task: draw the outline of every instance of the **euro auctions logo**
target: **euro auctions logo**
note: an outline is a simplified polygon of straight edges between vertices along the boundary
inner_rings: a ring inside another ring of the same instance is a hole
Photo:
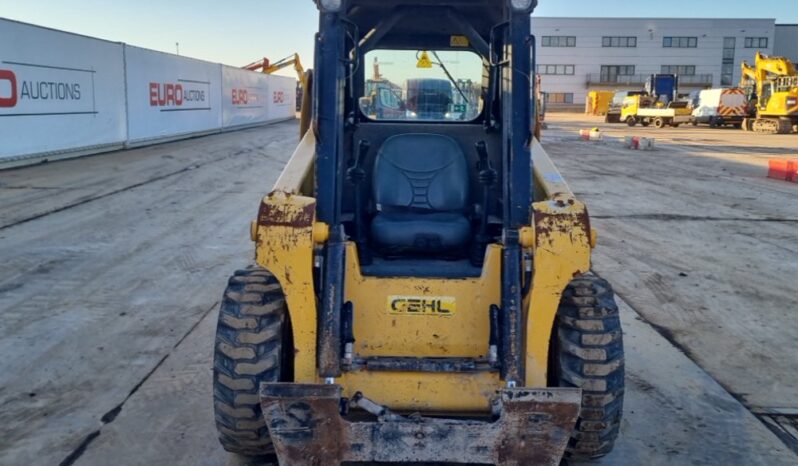
[[[97,71],[93,69],[81,69],[60,64],[41,64],[4,61],[0,63],[0,116],[9,117],[85,115],[98,114],[95,99],[94,84]]]
[[[11,108],[16,106],[17,102],[17,83],[16,76],[11,70],[0,70],[0,108]]]
[[[180,79],[176,82],[149,82],[149,101],[150,107],[160,107],[161,112],[172,111],[195,110],[210,110],[208,99],[210,92],[210,83],[201,81],[187,80]]]

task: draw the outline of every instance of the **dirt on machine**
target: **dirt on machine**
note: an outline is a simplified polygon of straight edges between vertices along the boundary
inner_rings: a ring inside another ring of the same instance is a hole
[[[214,346],[214,410],[219,439],[226,450],[243,455],[276,459],[282,466],[333,466],[346,462],[493,464],[500,466],[559,465],[563,458],[588,459],[609,454],[619,434],[624,394],[624,353],[619,313],[610,284],[589,271],[597,236],[584,204],[577,199],[536,138],[540,103],[530,22],[536,0],[498,0],[317,0],[319,23],[313,80],[302,110],[310,126],[270,194],[264,196],[251,229],[256,264],[232,274],[222,300]]]

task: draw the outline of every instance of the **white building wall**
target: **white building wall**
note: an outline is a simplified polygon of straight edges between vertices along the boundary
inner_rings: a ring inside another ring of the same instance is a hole
[[[798,63],[798,24],[793,24],[791,25],[776,25],[775,32],[775,40],[774,55],[786,57],[795,63]]]
[[[712,75],[712,87],[721,87],[724,37],[735,37],[735,47],[732,85],[740,81],[740,65],[743,60],[751,62],[757,49],[767,54],[773,51],[775,19],[657,19],[635,18],[561,18],[532,16],[532,31],[537,39],[537,64],[574,65],[574,75],[542,75],[542,90],[548,93],[574,93],[573,101],[576,106],[584,103],[588,90],[640,90],[640,85],[614,85],[588,84],[588,75],[600,76],[602,65],[633,65],[635,75],[648,75],[661,72],[662,65],[695,65],[695,75]],[[628,48],[602,47],[602,40],[604,36],[619,37],[637,37],[637,46]],[[693,48],[665,48],[662,43],[665,37],[697,37],[697,46]],[[543,36],[576,36],[575,47],[542,47]],[[746,48],[746,37],[762,37],[768,39],[766,48]],[[690,78],[683,78],[682,91],[691,90],[684,82]]]

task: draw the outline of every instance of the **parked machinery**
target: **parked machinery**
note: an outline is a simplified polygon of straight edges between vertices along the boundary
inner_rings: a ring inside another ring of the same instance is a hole
[[[273,192],[263,198],[251,230],[257,266],[234,273],[222,300],[214,350],[214,408],[219,437],[226,450],[253,456],[275,454],[284,466],[336,466],[344,462],[494,464],[498,466],[557,466],[564,455],[584,460],[609,453],[619,432],[624,394],[623,334],[612,289],[606,281],[590,273],[590,255],[597,242],[585,206],[574,195],[533,134],[536,119],[530,15],[538,2],[532,0],[317,0],[321,21],[316,43],[316,79],[312,95],[313,123],[280,177]],[[437,50],[440,65],[385,68],[385,79],[436,96],[410,120],[361,112],[369,54],[383,54],[398,65],[406,56]],[[453,89],[460,79],[472,79],[480,88],[477,100],[465,99],[467,119],[453,121],[441,113],[440,96],[453,90],[432,81],[448,74]],[[444,73],[445,62],[461,64]]]
[[[740,87],[750,90],[750,116],[743,121],[742,128],[747,131],[771,134],[787,134],[795,131],[798,124],[798,71],[795,66],[789,59],[782,57],[769,57],[757,52],[754,67],[749,66],[746,62],[742,62],[742,75]]]
[[[691,123],[695,126],[702,124],[707,124],[712,128],[731,125],[740,128],[747,115],[748,104],[744,89],[738,88],[724,88],[722,89],[709,89],[698,91],[694,98]]]
[[[622,117],[622,109],[627,98],[637,96],[648,97],[647,102],[659,102],[664,106],[677,99],[678,93],[679,81],[678,76],[671,74],[652,74],[646,82],[643,91],[620,91],[615,93],[610,104],[605,118],[605,122],[610,123],[630,123],[627,118]]]
[[[635,127],[638,123],[644,126],[654,125],[657,128],[662,128],[666,126],[676,127],[691,120],[691,111],[688,107],[689,102],[683,101],[672,101],[667,104],[657,100],[653,97],[646,95],[636,95],[625,98],[621,113],[621,120],[627,123],[631,127]]]
[[[597,116],[603,116],[607,115],[616,92],[610,91],[590,91],[587,96],[585,113],[588,115]]]

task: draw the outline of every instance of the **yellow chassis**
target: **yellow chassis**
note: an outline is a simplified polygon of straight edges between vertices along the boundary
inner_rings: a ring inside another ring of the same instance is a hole
[[[360,356],[468,357],[485,356],[488,344],[487,310],[491,304],[500,304],[502,245],[489,245],[481,277],[456,279],[379,278],[362,276],[355,243],[348,243],[346,253],[345,301],[353,302],[356,342],[355,353]],[[328,226],[315,220],[315,199],[308,196],[311,192],[315,139],[313,131],[308,131],[278,181],[273,192],[263,199],[257,220],[252,223],[252,238],[256,243],[256,262],[276,275],[284,291],[292,325],[295,350],[295,383],[322,384],[317,372],[317,303],[313,277],[314,248],[324,245],[329,233]],[[551,333],[561,294],[570,280],[590,269],[590,253],[595,241],[585,205],[577,201],[543,148],[535,139],[532,149],[536,192],[532,207],[534,222],[521,232],[522,245],[532,253],[534,270],[530,291],[524,298],[526,347],[525,354],[526,387],[546,387]],[[335,380],[343,388],[343,396],[350,397],[359,391],[374,397],[378,402],[393,409],[432,412],[486,413],[490,410],[490,400],[503,385],[497,373],[406,373],[352,371]],[[452,296],[459,305],[453,316],[397,316],[384,311],[387,297],[394,295],[417,296]]]

